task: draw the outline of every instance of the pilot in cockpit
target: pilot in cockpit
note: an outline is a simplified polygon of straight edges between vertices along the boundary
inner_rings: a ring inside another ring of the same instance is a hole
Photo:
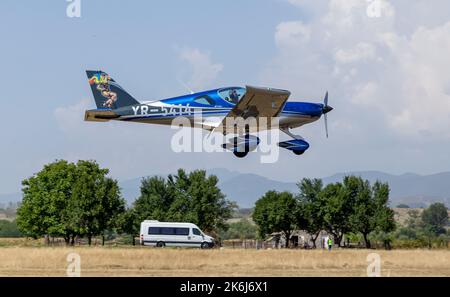
[[[231,91],[230,89],[229,96],[230,100],[233,104],[237,104],[239,101],[239,95],[236,90],[237,89],[232,89]]]

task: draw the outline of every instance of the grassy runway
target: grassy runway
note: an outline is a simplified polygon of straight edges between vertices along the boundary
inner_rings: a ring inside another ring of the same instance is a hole
[[[374,252],[381,256],[381,276],[450,276],[450,250],[395,250],[391,251],[377,250],[350,250],[342,249],[329,252],[321,250],[267,250],[217,249],[211,250],[132,247],[128,248],[114,247],[77,247],[73,248],[59,247],[0,247],[0,276],[65,276],[68,264],[67,259],[68,254],[74,252],[79,254],[81,259],[81,276],[88,276],[366,276],[368,254]]]

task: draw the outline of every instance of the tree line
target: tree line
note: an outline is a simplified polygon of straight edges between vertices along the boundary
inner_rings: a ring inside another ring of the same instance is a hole
[[[449,224],[447,210],[443,204],[434,204],[420,214],[412,211],[406,227],[397,227],[394,218],[394,212],[389,206],[389,187],[387,183],[376,182],[372,185],[361,177],[347,176],[342,181],[324,186],[320,179],[302,179],[298,184],[298,193],[269,191],[257,201],[251,215],[256,226],[248,220],[232,223],[227,222],[237,208],[236,204],[227,199],[218,186],[218,177],[206,174],[205,170],[196,170],[188,173],[182,169],[165,177],[157,176],[142,178],[140,188],[140,194],[128,208],[116,180],[108,177],[109,170],[101,167],[94,161],[79,161],[73,164],[62,159],[44,166],[42,170],[22,182],[23,199],[18,208],[16,221],[0,226],[7,234],[18,233],[30,237],[62,237],[67,244],[74,244],[77,238],[86,238],[89,245],[93,237],[102,236],[103,242],[108,234],[130,234],[134,245],[134,238],[140,234],[140,223],[145,220],[182,221],[194,223],[204,231],[217,238],[253,238],[256,231],[261,239],[275,232],[282,232],[288,239],[294,230],[304,230],[309,234],[314,248],[321,231],[325,231],[333,236],[335,243],[342,247],[344,234],[349,239],[361,238],[369,249],[374,238],[383,241],[387,247],[394,238],[398,240],[424,242],[430,247],[436,238],[449,242],[445,227]],[[15,222],[19,230],[14,230]]]
[[[63,160],[59,160],[44,166],[42,170],[31,177],[22,182],[23,199],[17,211],[17,226],[24,236],[36,238],[41,237],[63,237],[66,243],[73,245],[76,238],[86,237],[90,246],[93,237],[101,235],[104,243],[106,234],[112,232],[130,234],[133,238],[139,234],[140,222],[150,219],[164,221],[185,221],[197,224],[203,230],[211,234],[217,234],[218,230],[227,228],[226,220],[230,218],[236,205],[226,199],[224,195],[217,186],[218,180],[216,176],[207,176],[205,170],[198,170],[187,173],[180,168],[177,173],[166,178],[155,176],[142,179],[140,190],[141,194],[128,209],[121,195],[117,180],[108,177],[109,170],[101,167],[94,161],[80,161],[73,163]]]
[[[303,179],[297,184],[299,193],[269,191],[260,199],[256,203],[252,216],[253,220],[257,225],[260,237],[264,238],[269,234],[276,232],[282,232],[288,239],[294,230],[304,230],[309,234],[313,248],[316,248],[316,241],[322,230],[333,236],[335,243],[341,246],[346,243],[342,240],[345,234],[348,241],[363,240],[367,249],[372,247],[371,238],[384,243],[385,248],[390,248],[393,241],[406,246],[413,244],[414,248],[426,245],[431,248],[433,243],[438,246],[448,246],[450,232],[446,230],[449,220],[448,211],[443,203],[433,203],[419,215],[417,210],[410,210],[406,228],[397,224],[394,218],[394,211],[389,205],[389,185],[378,181],[371,185],[369,181],[355,176],[347,176],[340,182],[330,184],[324,187],[322,180],[318,179]],[[290,240],[286,240],[287,248]]]
[[[302,179],[298,184],[299,193],[269,191],[260,199],[256,203],[252,218],[259,228],[259,232],[262,237],[274,232],[282,232],[288,239],[294,230],[304,230],[310,235],[312,246],[316,248],[316,241],[322,230],[334,236],[334,243],[342,247],[344,234],[355,233],[361,234],[368,249],[372,246],[368,235],[375,231],[388,233],[395,229],[394,211],[389,207],[389,187],[387,183],[375,182],[372,186],[368,181],[356,176],[347,176],[340,182],[330,184],[324,187],[321,179]],[[286,247],[289,247],[289,240],[286,240]]]
[[[442,203],[434,203],[420,213],[418,209],[409,210],[405,226],[399,227],[392,236],[397,239],[397,241],[407,247],[419,247],[426,246],[430,249],[434,244],[439,247],[444,246],[448,246],[450,239],[450,231],[445,230],[449,222],[449,217],[447,207]]]

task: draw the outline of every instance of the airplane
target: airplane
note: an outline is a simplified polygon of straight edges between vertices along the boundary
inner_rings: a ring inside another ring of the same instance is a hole
[[[269,119],[278,118],[277,127],[293,139],[281,142],[277,145],[291,151],[297,155],[302,155],[310,146],[302,136],[293,134],[290,130],[316,121],[323,115],[325,123],[326,138],[328,136],[327,113],[334,109],[328,105],[328,90],[324,98],[324,103],[296,102],[287,102],[291,92],[285,90],[250,86],[242,87],[226,87],[160,100],[139,102],[134,98],[118,84],[106,73],[102,71],[87,70],[86,74],[98,109],[89,110],[85,111],[85,121],[103,122],[113,120],[152,124],[171,125],[174,118],[181,116],[188,118],[192,126],[214,132],[220,132],[226,135],[231,133],[239,134],[228,143],[221,145],[224,149],[232,151],[236,157],[243,158],[251,151],[255,150],[260,142],[259,138],[249,134],[256,132],[272,129],[272,124],[262,125],[251,125],[247,123],[244,130],[237,131],[235,122],[229,120],[254,118],[258,124],[263,117]],[[201,115],[200,120],[194,115]]]

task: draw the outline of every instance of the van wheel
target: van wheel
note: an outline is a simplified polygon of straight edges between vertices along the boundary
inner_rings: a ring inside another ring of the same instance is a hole
[[[201,245],[201,249],[209,249],[210,247],[209,243],[205,242],[204,241]]]
[[[157,242],[156,247],[163,248],[161,247],[165,247],[165,243],[160,241],[161,242]]]

